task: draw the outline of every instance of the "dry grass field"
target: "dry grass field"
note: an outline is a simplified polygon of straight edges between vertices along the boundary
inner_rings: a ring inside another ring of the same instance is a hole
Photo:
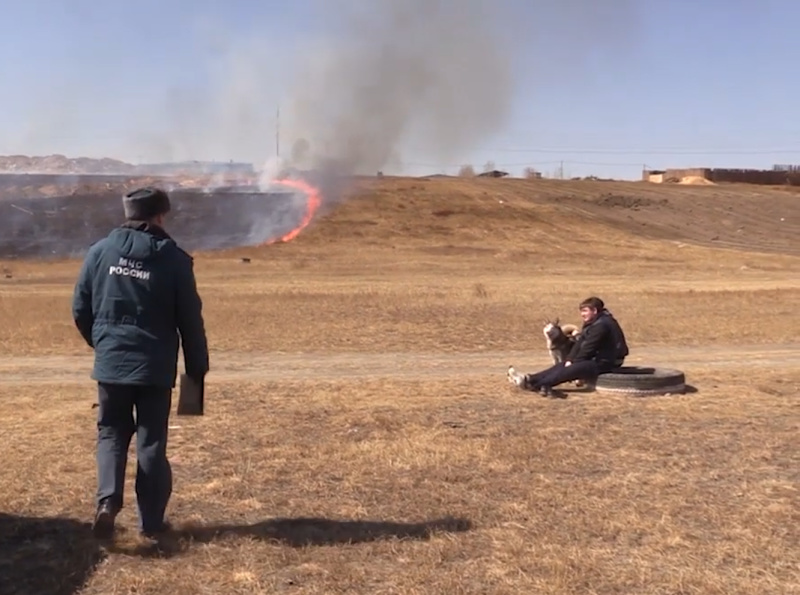
[[[800,195],[796,191],[746,186],[663,186],[640,183],[386,178],[363,182],[357,196],[327,212],[292,243],[195,256],[212,352],[205,417],[173,417],[170,450],[176,486],[168,513],[178,529],[154,550],[136,538],[133,482],[135,451],[131,448],[125,508],[114,544],[97,544],[90,534],[94,489],[95,389],[89,377],[91,354],[79,339],[70,317],[70,297],[79,262],[5,262],[0,280],[0,437],[5,455],[0,470],[0,594],[431,594],[800,594],[800,233]],[[693,390],[683,395],[633,399],[572,391],[565,400],[549,400],[510,388],[504,377],[508,364],[531,370],[549,364],[540,329],[547,316],[578,323],[577,302],[590,294],[601,295],[626,329],[632,352],[629,362],[681,368]]]

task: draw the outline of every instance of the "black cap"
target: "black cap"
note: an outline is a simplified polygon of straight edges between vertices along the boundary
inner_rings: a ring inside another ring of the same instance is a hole
[[[169,212],[171,207],[168,194],[163,190],[151,187],[145,187],[134,190],[123,197],[123,205],[125,218],[129,220],[148,220],[159,215],[164,214]]]

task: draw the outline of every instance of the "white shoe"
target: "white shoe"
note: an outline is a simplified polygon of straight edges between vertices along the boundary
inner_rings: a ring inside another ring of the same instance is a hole
[[[517,372],[513,366],[509,366],[507,373],[507,378],[510,383],[515,385],[518,387],[523,387],[525,383],[525,375],[521,373]]]

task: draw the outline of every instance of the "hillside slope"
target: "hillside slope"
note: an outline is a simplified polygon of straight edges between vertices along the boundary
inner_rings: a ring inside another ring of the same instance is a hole
[[[799,255],[800,251],[800,193],[785,189],[740,185],[718,186],[678,186],[628,182],[435,178],[431,179],[385,178],[360,182],[357,196],[337,206],[319,219],[303,238],[303,243],[328,242],[354,236],[373,241],[434,241],[485,242],[496,246],[506,241],[514,243],[544,240],[558,242],[579,241],[586,229],[608,228],[608,234],[653,239],[666,239],[710,246]]]
[[[307,229],[292,243],[297,249],[350,244],[390,247],[412,246],[434,255],[506,251],[526,252],[535,246],[538,255],[548,248],[589,257],[605,245],[607,255],[619,243],[659,240],[779,254],[800,255],[800,192],[789,188],[744,185],[690,186],[627,182],[438,178],[385,178],[359,178],[345,199],[324,206]],[[86,237],[98,237],[122,215],[118,197],[132,187],[149,183],[166,183],[143,178],[71,179],[8,176],[0,207],[6,229],[4,254],[15,254],[18,236],[32,237],[28,230],[43,241],[71,244],[76,251],[88,241]],[[226,242],[198,242],[198,238],[217,236],[230,242],[237,218],[251,222],[253,205],[226,203],[232,195],[207,194],[178,201],[169,226],[179,240],[194,252],[201,245],[221,245]],[[30,202],[36,196],[63,202],[55,219]],[[270,222],[272,203],[255,203]],[[62,238],[72,230],[75,238]],[[295,212],[298,223],[303,213]]]

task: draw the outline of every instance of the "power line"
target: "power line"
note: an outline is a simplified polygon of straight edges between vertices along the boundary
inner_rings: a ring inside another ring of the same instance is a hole
[[[475,149],[483,153],[522,153],[545,154],[556,154],[633,155],[700,155],[705,156],[728,155],[764,155],[787,154],[800,154],[800,147],[795,148],[773,149],[708,150],[674,149],[666,149],[660,150],[656,149],[642,150],[616,149],[580,149],[536,148],[493,148]]]
[[[601,162],[579,161],[568,160],[548,161],[524,162],[511,163],[505,162],[498,162],[491,160],[495,167],[530,167],[563,165],[579,165],[609,167],[642,167],[644,162]],[[440,163],[431,163],[403,162],[402,166],[419,167],[444,168],[451,167],[460,167],[467,164],[463,163],[452,163],[448,164]]]

